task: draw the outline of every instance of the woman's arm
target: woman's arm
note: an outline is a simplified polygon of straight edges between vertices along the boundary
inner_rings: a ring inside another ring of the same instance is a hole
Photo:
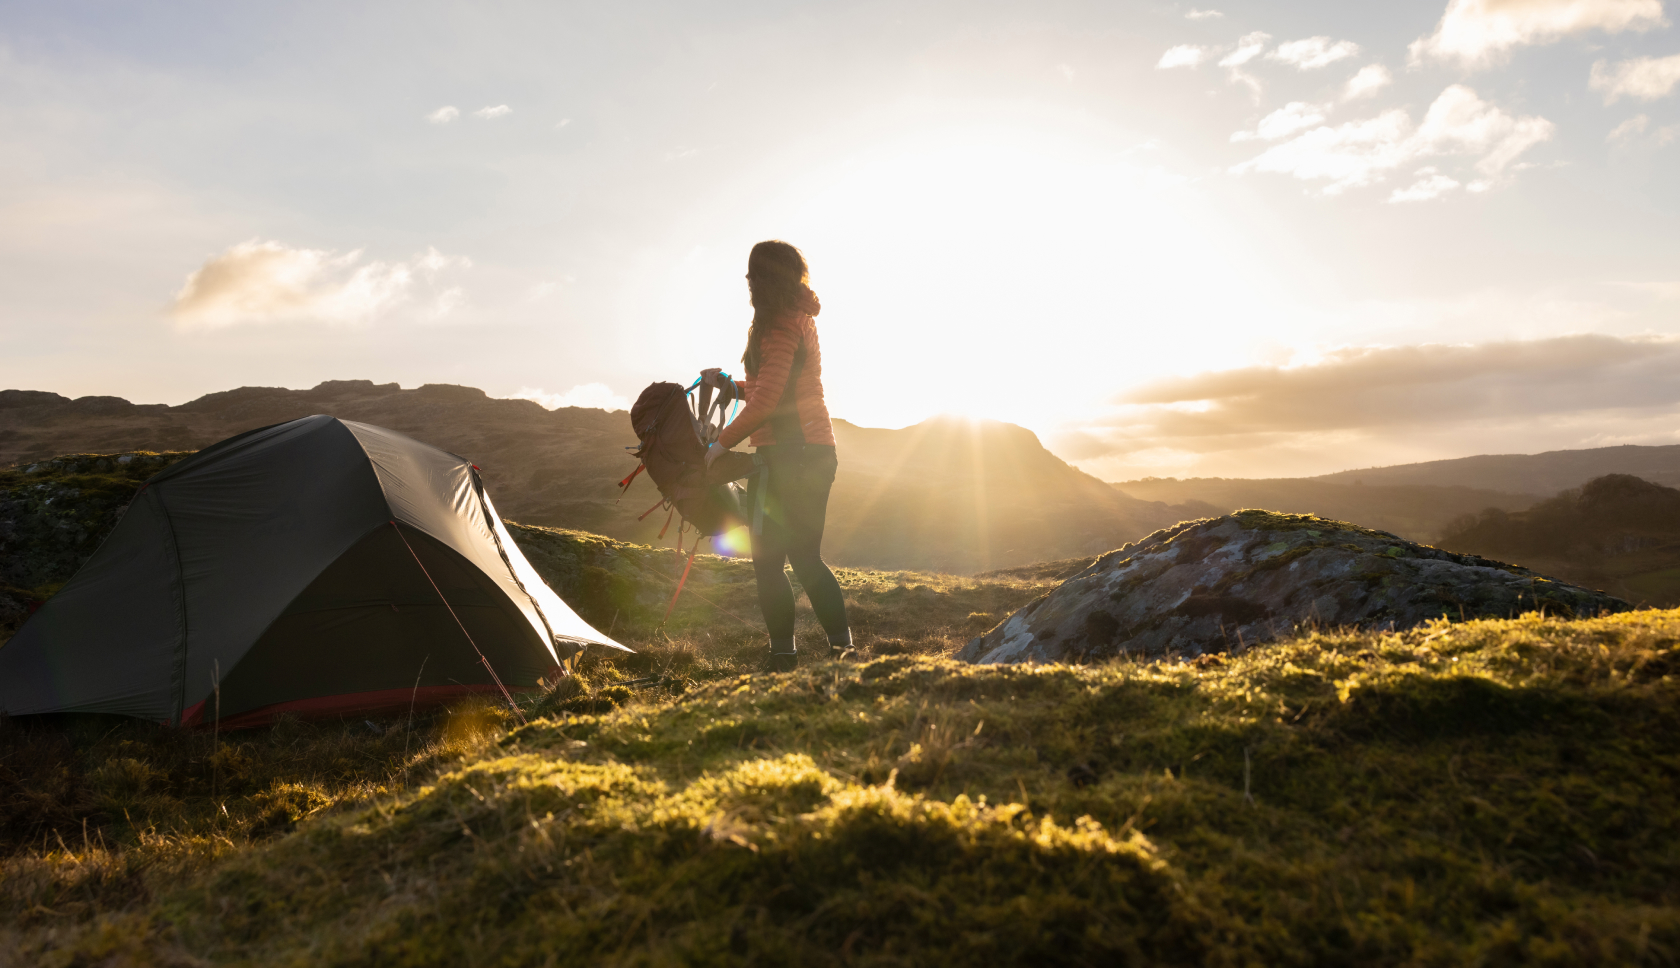
[[[800,338],[799,330],[792,326],[778,325],[765,335],[760,348],[761,362],[756,377],[744,383],[748,387],[746,403],[741,412],[721,433],[718,442],[724,449],[732,448],[747,438],[768,419],[784,392]]]

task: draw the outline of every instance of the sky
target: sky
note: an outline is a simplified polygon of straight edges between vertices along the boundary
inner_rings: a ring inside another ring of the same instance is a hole
[[[778,237],[800,246],[812,265],[830,410],[856,424],[899,428],[943,412],[1005,420],[1032,428],[1052,451],[1101,478],[1290,476],[1457,456],[1680,441],[1680,35],[1673,0],[1438,0],[1401,4],[1309,2],[861,2],[154,4],[0,0],[0,386],[175,404],[236,385],[308,387],[329,379],[462,384],[554,405],[625,407],[646,384],[737,365],[750,312],[742,273],[752,243]]]

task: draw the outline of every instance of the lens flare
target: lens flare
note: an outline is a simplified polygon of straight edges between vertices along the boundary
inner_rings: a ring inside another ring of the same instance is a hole
[[[722,556],[734,558],[750,556],[750,530],[743,526],[716,536],[711,540],[716,553]]]

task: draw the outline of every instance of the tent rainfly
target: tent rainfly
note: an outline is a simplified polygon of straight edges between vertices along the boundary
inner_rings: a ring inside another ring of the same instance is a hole
[[[214,445],[150,478],[93,558],[0,649],[0,708],[12,715],[64,712],[110,713],[190,726],[218,721],[223,727],[260,725],[284,713],[315,718],[435,705],[466,694],[532,689],[590,643],[627,650],[583,621],[544,583],[511,539],[471,462],[384,428],[318,415],[247,432]]]

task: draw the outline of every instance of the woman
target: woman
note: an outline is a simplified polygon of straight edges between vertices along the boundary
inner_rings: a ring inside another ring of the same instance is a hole
[[[835,442],[821,382],[821,357],[814,320],[821,306],[809,287],[808,266],[798,249],[783,241],[764,241],[752,247],[747,276],[754,314],[743,359],[747,403],[707,452],[707,464],[748,437],[769,468],[767,484],[756,474],[749,482],[749,506],[763,508],[762,530],[752,536],[752,553],[760,603],[771,641],[769,668],[774,671],[794,670],[798,661],[794,632],[794,596],[783,567],[790,562],[834,651],[849,648],[851,641],[840,585],[820,555],[828,499],[837,468]]]

